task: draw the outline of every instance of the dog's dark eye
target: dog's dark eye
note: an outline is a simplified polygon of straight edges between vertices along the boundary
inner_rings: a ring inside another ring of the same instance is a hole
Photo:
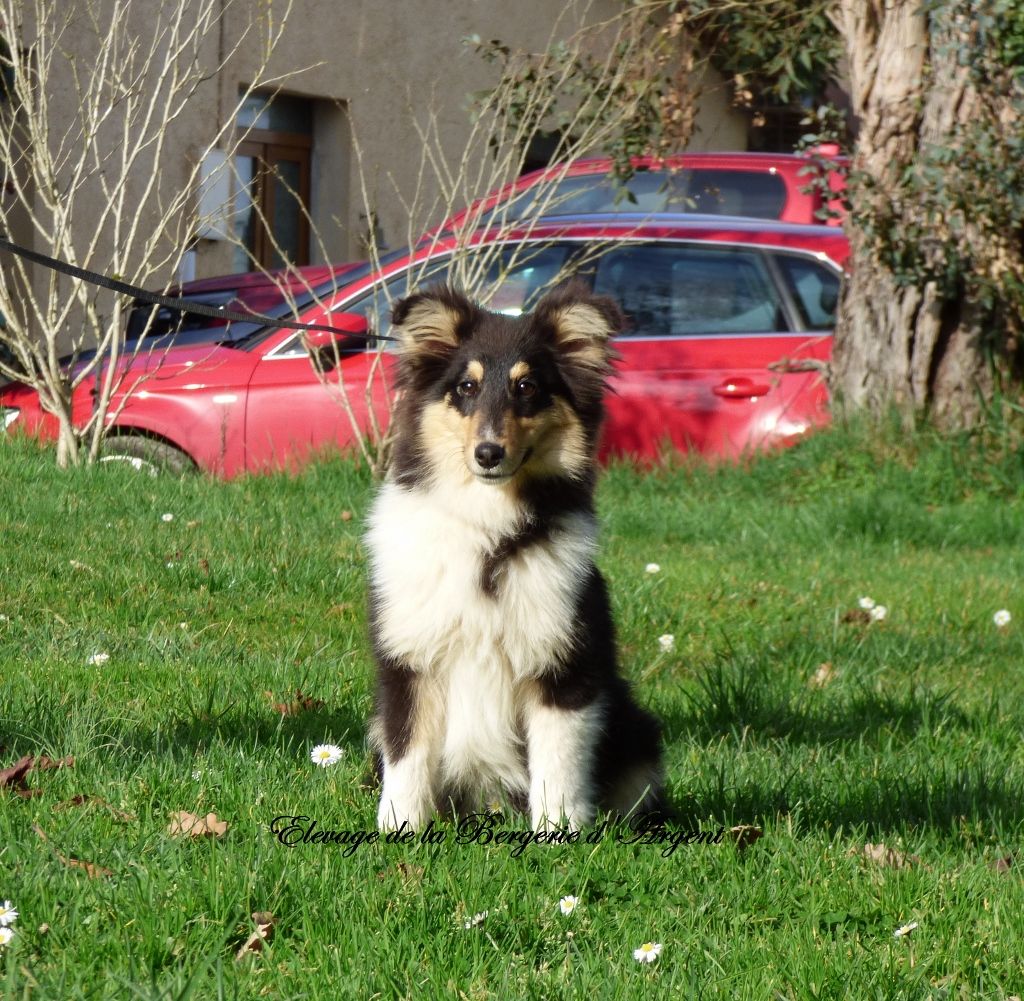
[[[457,387],[457,391],[459,395],[465,398],[471,398],[477,395],[479,388],[479,384],[476,380],[466,379],[459,383]]]
[[[517,382],[515,389],[516,396],[527,399],[533,397],[537,391],[537,387],[536,383],[528,379],[522,379]]]

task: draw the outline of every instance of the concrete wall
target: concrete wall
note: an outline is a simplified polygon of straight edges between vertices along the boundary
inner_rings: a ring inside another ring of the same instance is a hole
[[[313,261],[361,258],[368,225],[361,184],[365,182],[384,240],[395,247],[405,241],[409,228],[407,204],[421,179],[420,145],[412,123],[433,112],[440,144],[453,158],[463,149],[469,131],[468,94],[494,85],[495,71],[461,42],[473,34],[536,51],[547,47],[555,27],[563,38],[575,24],[564,15],[565,5],[552,0],[293,0],[281,39],[271,54],[265,73],[280,80],[282,91],[315,100],[311,214],[320,239],[313,244]],[[173,126],[157,163],[143,159],[135,192],[141,192],[155,171],[165,192],[186,190],[196,162],[219,128],[231,126],[240,88],[254,81],[261,62],[254,34],[247,34],[253,11],[265,11],[268,5],[230,0],[217,0],[223,19],[204,36],[199,57],[209,67],[227,59],[227,70],[197,88]],[[743,149],[746,141],[745,119],[730,108],[723,83],[712,74],[705,83],[693,149]],[[199,239],[192,263],[196,277],[235,271],[232,248],[222,241]],[[55,64],[50,96],[57,116],[71,122],[75,115],[71,66]],[[143,38],[155,12],[176,5],[167,0],[133,0],[128,9]],[[594,21],[621,11],[621,0],[594,0],[587,16]],[[100,224],[85,203],[75,213],[75,228],[88,233]],[[163,199],[151,199],[142,213],[140,229],[154,229]],[[438,188],[428,173],[422,199],[429,203]],[[175,277],[168,266],[163,275],[147,275],[150,286]],[[284,2],[275,0],[270,8],[278,19],[283,15]],[[87,66],[91,54],[83,47],[77,69]],[[167,238],[186,242],[191,234],[176,232]],[[111,150],[117,150],[116,130],[111,132]],[[86,0],[67,0],[70,7]],[[357,158],[353,135],[362,154]]]

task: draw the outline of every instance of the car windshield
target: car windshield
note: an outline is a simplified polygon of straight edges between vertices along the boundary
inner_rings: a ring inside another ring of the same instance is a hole
[[[409,252],[406,247],[383,255],[376,264],[370,261],[365,262],[336,278],[327,280],[314,288],[294,297],[294,309],[288,299],[282,299],[280,304],[265,311],[267,317],[275,319],[293,319],[318,300],[323,301],[343,289],[361,281],[373,273],[406,256]],[[262,325],[252,324],[252,329],[225,339],[224,345],[248,350],[256,347],[267,337],[281,328],[272,324]],[[251,326],[247,324],[233,324],[237,328]]]

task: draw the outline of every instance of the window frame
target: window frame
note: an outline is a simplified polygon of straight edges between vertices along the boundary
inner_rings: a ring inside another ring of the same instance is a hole
[[[251,157],[255,162],[252,183],[254,188],[253,205],[259,207],[253,211],[253,245],[247,248],[255,260],[257,267],[273,270],[290,264],[299,267],[310,264],[310,235],[309,218],[312,181],[312,157],[313,137],[307,134],[248,128],[236,151],[236,157]],[[273,224],[276,186],[273,182],[277,163],[281,162],[293,162],[299,165],[298,216],[297,254],[294,260],[283,262],[274,259],[275,250],[266,226]]]

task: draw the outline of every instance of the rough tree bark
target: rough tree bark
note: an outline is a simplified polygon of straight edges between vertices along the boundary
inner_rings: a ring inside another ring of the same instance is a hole
[[[939,427],[967,427],[977,421],[993,391],[1000,351],[991,351],[992,326],[999,319],[976,291],[970,272],[950,276],[950,246],[957,246],[957,260],[971,262],[974,269],[1020,268],[1021,260],[995,262],[990,230],[956,207],[965,187],[957,180],[957,151],[974,126],[993,111],[992,95],[980,94],[963,57],[964,47],[976,44],[969,15],[956,14],[954,4],[928,13],[926,0],[839,0],[836,18],[847,52],[853,107],[860,125],[851,171],[851,276],[845,287],[835,339],[831,384],[838,406],[878,413],[894,405],[909,415],[924,413]],[[954,150],[937,189],[935,151]],[[941,210],[944,197],[953,206],[947,214]]]

